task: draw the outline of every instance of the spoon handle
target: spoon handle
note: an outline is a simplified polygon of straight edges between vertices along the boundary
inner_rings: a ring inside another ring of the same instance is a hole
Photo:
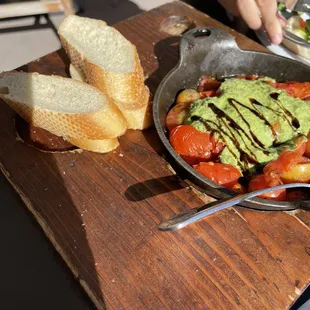
[[[214,213],[233,206],[243,201],[266,193],[275,190],[285,189],[289,188],[302,187],[310,188],[310,184],[298,183],[294,183],[290,184],[286,184],[254,191],[249,193],[243,194],[238,195],[232,198],[222,200],[204,205],[203,207],[199,207],[173,217],[162,223],[157,228],[162,231],[171,231],[180,229],[205,217]]]

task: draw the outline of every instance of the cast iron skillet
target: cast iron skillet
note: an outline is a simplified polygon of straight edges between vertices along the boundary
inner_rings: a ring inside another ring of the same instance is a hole
[[[218,185],[199,174],[177,155],[169,143],[165,126],[165,117],[170,107],[174,102],[176,95],[181,89],[188,88],[196,88],[199,78],[203,75],[212,76],[219,79],[226,77],[238,75],[250,75],[254,74],[272,77],[278,81],[310,81],[310,67],[298,62],[283,57],[261,52],[249,51],[240,50],[232,36],[226,31],[214,28],[201,28],[188,31],[182,38],[180,44],[180,59],[178,65],[163,79],[156,92],[154,100],[153,110],[153,114],[155,126],[161,140],[167,150],[170,154],[174,165],[181,169],[183,175],[197,185],[204,191],[210,195],[219,198],[227,198],[236,194],[235,193]],[[258,198],[254,198],[240,204],[245,207],[262,210],[291,210],[304,207],[310,204],[310,201],[278,202]]]

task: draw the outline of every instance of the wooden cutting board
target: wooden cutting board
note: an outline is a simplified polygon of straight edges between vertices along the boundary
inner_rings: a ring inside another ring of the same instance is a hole
[[[159,232],[156,225],[175,214],[201,205],[210,198],[198,193],[173,174],[165,157],[165,153],[154,129],[143,131],[129,131],[120,140],[120,147],[115,151],[105,155],[86,152],[45,153],[30,147],[16,138],[14,123],[15,113],[1,101],[0,106],[0,156],[1,170],[21,197],[50,240],[94,303],[99,309],[287,309],[301,294],[310,281],[310,214],[304,211],[273,213],[234,208],[217,213],[198,223],[176,232]],[[229,30],[243,49],[265,50],[261,46],[181,2],[173,2],[120,23],[115,27],[136,45],[147,77],[146,82],[153,94],[161,80],[177,62],[179,36],[171,36],[159,30],[161,22],[171,15],[186,16],[194,21],[196,26],[212,26]],[[25,66],[22,70],[68,76],[68,59],[61,49]]]

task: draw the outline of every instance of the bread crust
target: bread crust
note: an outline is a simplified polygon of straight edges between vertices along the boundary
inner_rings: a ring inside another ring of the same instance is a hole
[[[63,47],[68,55],[73,66],[82,73],[86,80],[86,82],[94,86],[114,100],[121,104],[127,109],[142,107],[144,102],[139,101],[144,90],[144,74],[136,47],[132,45],[134,52],[134,63],[135,61],[134,71],[129,73],[116,73],[111,71],[105,70],[97,65],[88,60],[86,56],[82,54],[72,45],[68,41],[61,33],[61,25],[58,32]]]
[[[92,140],[86,140],[76,139],[71,137],[67,137],[67,140],[72,144],[79,147],[80,148],[90,151],[102,153],[106,153],[111,151],[117,148],[119,145],[117,138],[112,139]],[[70,65],[69,70],[71,78],[81,81],[85,81],[85,77],[71,64]]]
[[[72,144],[82,149],[98,153],[107,153],[111,151],[116,149],[119,145],[119,142],[117,138],[109,139],[96,140],[84,139],[78,139],[70,137],[67,137],[66,140]]]
[[[150,91],[146,85],[142,92],[140,101],[143,105],[135,108],[136,109],[128,108],[124,107],[122,103],[114,102],[116,103],[126,119],[127,123],[128,129],[142,130],[151,127],[153,124],[152,109],[152,105],[149,99],[150,97]],[[72,78],[81,81],[85,81],[85,78],[82,73],[77,70],[72,64],[70,64],[69,71]]]
[[[145,88],[141,96],[141,102],[143,103],[142,106],[137,107],[134,109],[129,108],[129,109],[122,106],[122,104],[115,102],[118,106],[126,119],[127,123],[128,129],[141,130],[147,129],[153,125],[152,107],[152,103],[150,100],[150,93],[149,89],[145,86]]]
[[[6,102],[12,109],[28,122],[37,127],[43,128],[58,136],[71,137],[78,139],[107,139],[115,138],[125,133],[127,126],[126,120],[118,108],[117,105],[108,98],[101,97],[106,102],[103,108],[94,112],[80,113],[68,113],[55,111],[38,107],[31,107],[21,102],[11,100],[9,97],[11,95],[0,94],[0,98]],[[66,82],[75,83],[74,87],[78,87],[82,82],[77,81],[70,79],[57,76],[52,76],[49,78],[56,79],[58,83],[60,78]],[[12,74],[12,72],[5,72],[0,74],[0,79],[7,74],[14,76],[14,74],[24,74],[41,76],[37,73],[32,73],[16,72]],[[98,91],[97,89],[89,85],[89,91]],[[101,92],[99,96],[104,96]]]

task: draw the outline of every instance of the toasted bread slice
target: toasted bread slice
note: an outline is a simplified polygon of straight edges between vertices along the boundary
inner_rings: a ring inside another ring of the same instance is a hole
[[[127,108],[117,102],[114,102],[117,104],[127,121],[128,129],[137,129],[142,130],[150,127],[153,125],[153,121],[151,107],[151,102],[149,102],[149,90],[145,85],[145,88],[141,95],[140,101],[144,105],[135,109]],[[70,64],[69,71],[72,78],[81,81],[86,81],[86,80],[82,73],[75,68],[72,64]]]
[[[69,137],[67,137],[67,140],[74,145],[79,147],[85,150],[102,153],[106,153],[111,151],[117,148],[119,145],[117,138],[112,139],[92,140],[87,140],[77,139]],[[84,82],[85,82],[85,78],[71,63],[69,69],[69,70],[71,78]]]
[[[126,121],[116,105],[96,88],[84,83],[67,78],[56,76],[47,76],[36,73],[12,72],[0,73],[0,89],[7,89],[7,92],[0,92],[0,98],[6,102],[22,117],[27,121],[37,127],[43,128],[58,136],[69,137],[77,139],[93,139],[95,140],[115,138],[123,134],[127,128]]]
[[[78,70],[70,63],[69,70],[70,75],[72,79],[74,79],[78,81],[85,82],[87,82],[85,77],[82,73],[82,72]]]
[[[66,140],[72,144],[82,149],[94,152],[102,153],[106,153],[111,151],[115,149],[119,146],[119,143],[117,138],[109,139],[96,140],[84,139],[76,139],[71,137],[67,137]]]
[[[87,82],[101,90],[105,94],[123,106],[128,109],[134,109],[143,106],[144,102],[141,102],[141,97],[144,90],[144,77],[138,54],[135,46],[125,39],[122,34],[112,27],[107,26],[105,22],[97,20],[70,15],[61,24],[58,31],[62,44],[75,68],[85,77]]]
[[[146,86],[145,89],[141,95],[141,102],[144,103],[142,106],[138,107],[135,109],[128,109],[118,102],[115,102],[116,104],[120,109],[126,119],[127,123],[128,129],[136,129],[141,130],[146,129],[152,126],[153,125],[152,108],[151,103],[149,99],[149,94],[150,94],[149,90]]]

